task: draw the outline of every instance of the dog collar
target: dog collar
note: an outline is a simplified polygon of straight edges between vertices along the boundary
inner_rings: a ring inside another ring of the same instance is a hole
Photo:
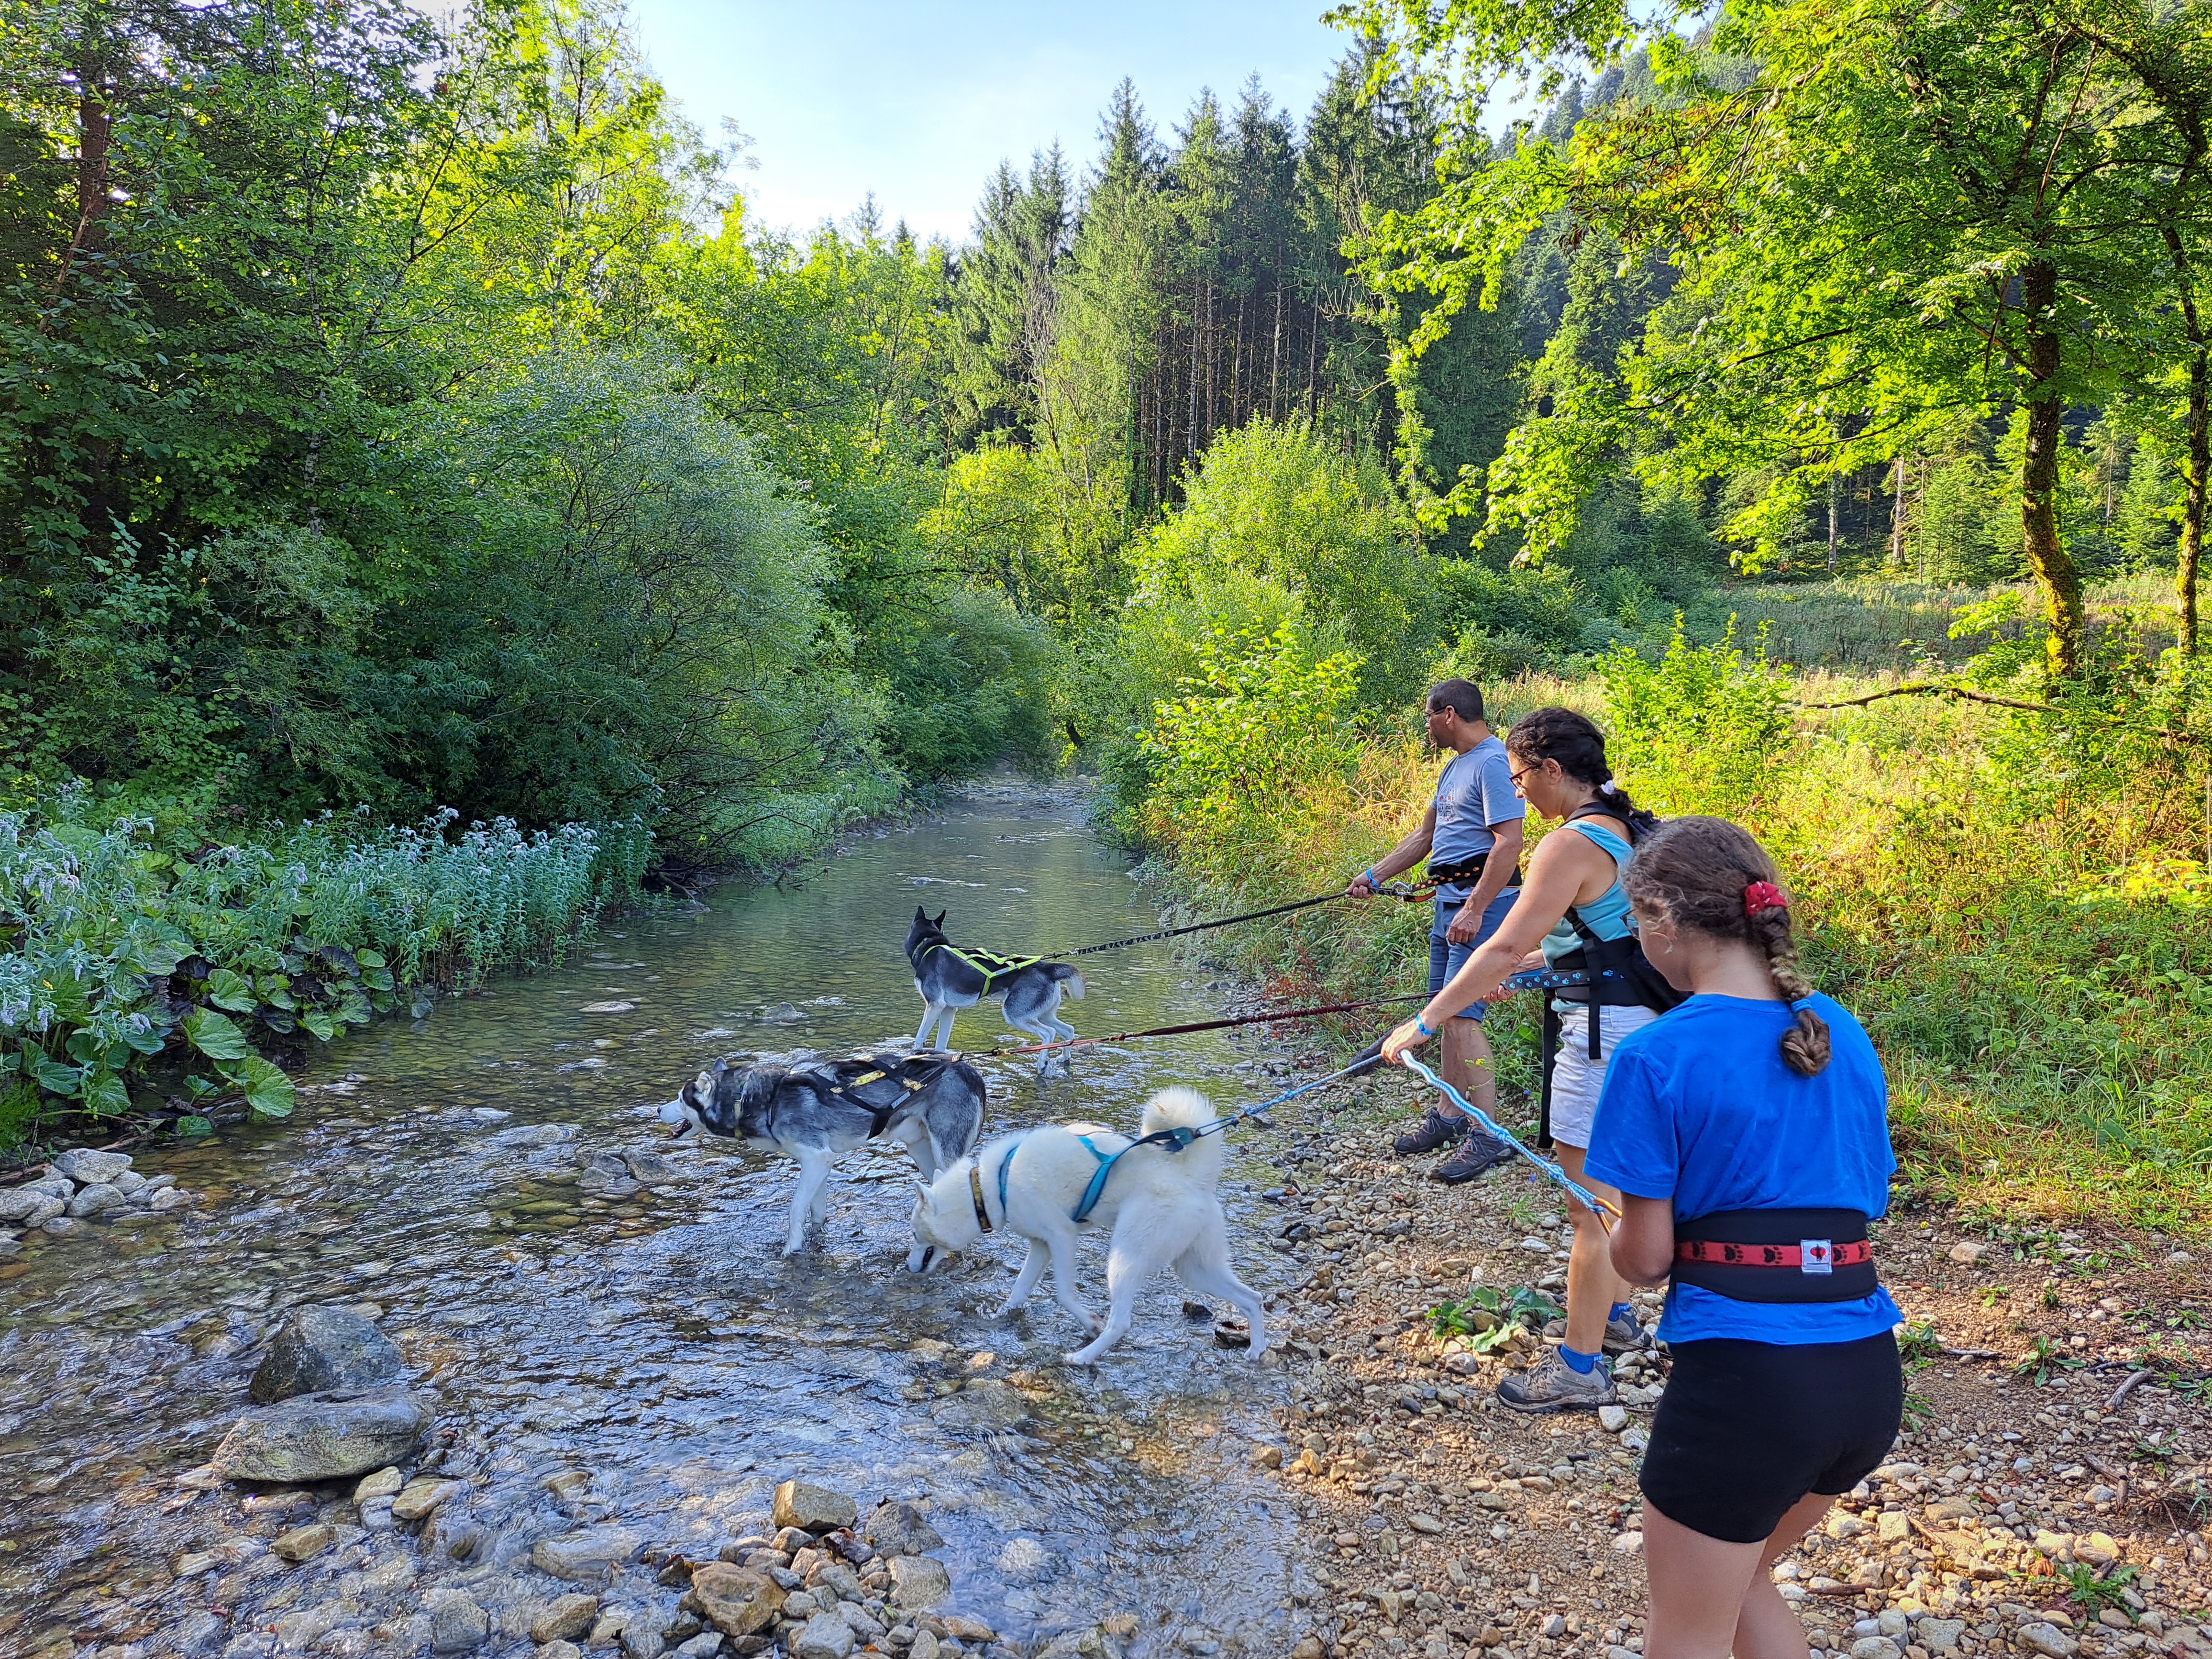
[[[969,1182],[975,1213],[981,1231],[988,1234],[994,1230],[988,1216],[980,1172],[980,1164],[974,1164],[970,1165]]]

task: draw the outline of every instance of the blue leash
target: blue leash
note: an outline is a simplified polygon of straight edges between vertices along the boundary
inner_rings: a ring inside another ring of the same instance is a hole
[[[1338,1071],[1293,1088],[1228,1117],[1218,1119],[1201,1127],[1179,1127],[1145,1135],[1110,1155],[1101,1151],[1085,1135],[1077,1137],[1098,1161],[1098,1165],[1071,1218],[1079,1224],[1090,1216],[1103,1196],[1109,1174],[1119,1158],[1145,1145],[1163,1145],[1178,1153],[1205,1135],[1218,1133],[1312,1090],[1372,1068],[1379,1060],[1379,1045]],[[1000,1171],[1002,1212],[1004,1206],[1004,1164]]]
[[[1401,1055],[1398,1063],[1440,1091],[1475,1123],[1534,1165],[1537,1170],[1599,1216],[1609,1231],[1611,1222],[1605,1218],[1620,1214],[1617,1207],[1600,1199],[1571,1177],[1555,1163],[1544,1159],[1486,1114],[1475,1108],[1454,1087],[1408,1053]]]

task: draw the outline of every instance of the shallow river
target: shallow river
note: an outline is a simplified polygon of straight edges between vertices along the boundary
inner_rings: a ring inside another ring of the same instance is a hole
[[[1158,912],[1070,805],[1005,792],[914,829],[864,839],[773,889],[720,890],[707,914],[611,923],[572,963],[352,1036],[308,1079],[290,1121],[137,1156],[143,1172],[170,1172],[206,1201],[133,1226],[95,1227],[37,1248],[0,1274],[0,1651],[275,1652],[398,1653],[403,1621],[439,1586],[459,1585],[495,1613],[573,1589],[530,1571],[531,1543],[592,1522],[618,1522],[695,1559],[764,1524],[774,1483],[797,1475],[873,1501],[927,1497],[947,1545],[956,1610],[986,1620],[1023,1653],[1116,1611],[1139,1615],[1133,1655],[1288,1650],[1294,1523],[1276,1487],[1247,1471],[1281,1375],[1218,1347],[1167,1279],[1144,1295],[1132,1335],[1087,1374],[1056,1363],[1083,1335],[1044,1291],[1009,1321],[991,1320],[1019,1250],[994,1240],[950,1274],[903,1273],[909,1166],[902,1155],[856,1154],[832,1182],[830,1220],[805,1255],[779,1258],[793,1166],[719,1142],[691,1155],[687,1179],[613,1202],[579,1195],[579,1154],[667,1143],[653,1109],[711,1056],[736,1050],[842,1049],[913,1031],[920,1010],[899,945],[915,903],[951,909],[954,939],[1010,951],[1061,948],[1151,929]],[[347,1486],[278,1497],[257,1516],[192,1477],[238,1413],[266,1339],[292,1307],[320,1301],[368,1306],[400,1346],[469,1499],[434,1518],[428,1536],[370,1535],[295,1569],[238,1540],[353,1515]],[[1083,1051],[1068,1077],[1037,1083],[1026,1060],[990,1060],[988,1130],[1079,1115],[1127,1126],[1150,1088],[1195,1080],[1224,1106],[1252,1100],[1267,1079],[1212,1034]],[[1220,1001],[1161,944],[1084,959],[1091,994],[1066,1013],[1092,1035],[1209,1015]],[[1264,1245],[1260,1164],[1233,1165],[1224,1190],[1239,1271],[1264,1288],[1289,1271]],[[994,1010],[962,1015],[955,1044],[976,1053],[1010,1044]],[[674,1607],[646,1566],[621,1572],[606,1601]],[[537,1148],[495,1143],[504,1129],[577,1124],[573,1140]],[[1026,1368],[1047,1386],[1041,1399],[988,1383]],[[485,1654],[528,1653],[526,1636],[494,1633]],[[1085,1256],[1091,1299],[1103,1301],[1097,1243]],[[580,1469],[591,1484],[549,1492],[548,1479]],[[801,1011],[796,1024],[762,1019],[781,1002]]]

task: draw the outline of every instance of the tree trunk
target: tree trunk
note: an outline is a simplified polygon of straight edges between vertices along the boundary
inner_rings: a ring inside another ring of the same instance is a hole
[[[2081,671],[2084,628],[2082,592],[2079,573],[2059,537],[2056,499],[2062,446],[2063,404],[2055,394],[2029,403],[2026,449],[2022,463],[2023,549],[2042,595],[2051,632],[2046,644],[2046,671],[2052,681],[2073,678]],[[2057,273],[2055,264],[2040,259],[2029,264],[2022,277],[2022,307],[2027,321],[2027,367],[2033,391],[2040,391],[2056,380],[2060,368],[2061,338],[2050,325],[2057,301]]]
[[[2178,645],[2185,659],[2194,657],[2198,646],[2197,583],[2200,570],[2208,476],[2212,471],[2212,434],[2208,434],[2208,414],[2212,414],[2212,362],[2208,362],[2208,338],[2193,288],[2189,264],[2178,233],[2170,225],[2163,231],[2173,265],[2183,319],[2194,349],[2191,361],[2184,463],[2185,495],[2177,562]]]
[[[1278,401],[1281,352],[1283,287],[1279,280],[1275,289],[1275,310],[1269,383],[1269,416],[1271,419],[1279,418]]]
[[[1905,499],[1906,483],[1906,459],[1901,453],[1896,460],[1893,501],[1893,519],[1888,562],[1893,569],[1902,570],[1904,564],[1903,542],[1905,519]]]
[[[1829,483],[1826,570],[1832,576],[1838,572],[1842,483],[1840,475],[1832,475]]]

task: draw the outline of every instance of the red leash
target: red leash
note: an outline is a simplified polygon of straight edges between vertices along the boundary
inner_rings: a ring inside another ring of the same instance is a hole
[[[1428,994],[1424,993],[1183,1024],[1098,1037],[1073,1039],[1057,1043],[1042,1043],[995,1052],[1006,1056],[1123,1042],[1138,1038],[1192,1033],[1254,1024],[1268,1023],[1389,1006],[1412,1000],[1426,1001]]]

